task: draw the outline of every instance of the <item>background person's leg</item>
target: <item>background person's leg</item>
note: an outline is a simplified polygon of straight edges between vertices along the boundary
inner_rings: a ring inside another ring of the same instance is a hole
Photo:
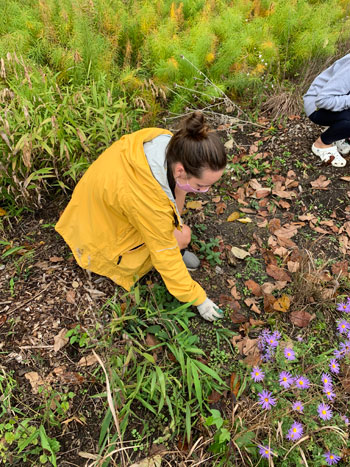
[[[350,138],[350,110],[346,110],[339,112],[334,112],[324,109],[319,109],[309,116],[310,120],[314,123],[323,126],[328,126],[329,128],[321,134],[320,139],[324,145],[331,145],[335,142],[344,139]]]

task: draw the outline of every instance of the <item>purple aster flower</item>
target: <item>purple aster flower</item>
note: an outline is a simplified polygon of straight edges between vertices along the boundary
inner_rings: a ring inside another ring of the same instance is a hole
[[[286,434],[287,439],[292,440],[290,441],[295,441],[299,439],[300,439],[303,434],[303,425],[298,422],[294,422],[289,430],[287,436]]]
[[[263,356],[263,358],[262,358],[264,362],[269,362],[273,360],[274,354],[274,349],[270,347],[267,347]]]
[[[252,379],[256,382],[259,382],[263,380],[265,375],[264,374],[261,369],[257,366],[255,366],[252,371],[251,374]]]
[[[321,419],[326,420],[328,420],[332,418],[332,411],[328,405],[323,403],[320,403],[318,407],[318,413]]]
[[[295,360],[295,353],[293,349],[289,348],[285,348],[284,351],[284,356],[289,360]]]
[[[296,337],[299,342],[302,342],[303,341],[303,337],[302,336],[298,336]]]
[[[323,455],[328,465],[332,465],[338,463],[341,458],[341,457],[333,453],[329,452],[328,452],[324,454]]]
[[[337,374],[338,374],[340,369],[339,366],[339,365],[336,359],[332,359],[331,358],[329,367],[331,372]]]
[[[295,401],[297,402],[294,402],[292,406],[293,410],[294,410],[300,413],[303,413],[304,408],[303,404],[299,401]]]
[[[282,371],[279,376],[279,383],[282,387],[286,389],[290,387],[293,383],[294,380],[292,376],[289,372],[283,371]]]
[[[344,320],[340,320],[337,325],[337,330],[338,328],[339,333],[346,333],[350,328],[350,323],[348,321]]]
[[[321,377],[322,381],[324,385],[332,385],[332,379],[330,375],[326,373],[323,373]]]
[[[349,423],[349,418],[344,415],[341,416],[341,417],[345,424],[346,425],[348,426],[350,422]]]
[[[348,299],[348,303],[339,303],[337,307],[337,310],[340,311],[347,313],[350,313],[350,302]]]
[[[281,336],[280,332],[276,331],[274,331],[272,335],[272,337],[278,341],[279,339],[280,341]]]
[[[260,399],[258,403],[263,407],[261,408],[265,409],[270,410],[272,406],[276,404],[276,399],[273,397],[272,396],[271,392],[267,391],[268,390],[264,390],[260,393],[258,393],[258,396]]]
[[[278,341],[273,335],[270,335],[266,340],[266,342],[269,346],[274,348],[277,347],[279,342]]]
[[[343,343],[340,343],[340,348],[342,353],[346,354],[350,353],[350,341],[348,340]]]
[[[259,445],[259,452],[261,456],[268,459],[271,455],[275,455],[274,454],[271,450],[269,446],[267,446]]]
[[[333,400],[336,396],[334,392],[331,384],[325,384],[323,390],[325,394],[328,399],[328,400],[333,401]]]
[[[296,387],[300,388],[301,389],[305,389],[309,388],[310,384],[308,379],[306,377],[300,376],[301,377],[296,377],[295,380]]]
[[[344,353],[341,351],[337,349],[334,350],[334,355],[336,359],[340,359],[344,357]]]

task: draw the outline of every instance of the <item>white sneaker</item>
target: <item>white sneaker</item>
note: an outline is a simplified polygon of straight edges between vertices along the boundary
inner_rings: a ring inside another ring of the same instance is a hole
[[[349,154],[350,152],[350,145],[349,140],[345,139],[340,140],[336,141],[336,146],[340,154],[345,155]]]
[[[312,152],[317,156],[324,162],[329,162],[330,160],[331,165],[335,167],[343,167],[346,165],[346,161],[341,155],[338,151],[336,146],[332,146],[328,148],[317,148],[313,143],[312,148]]]

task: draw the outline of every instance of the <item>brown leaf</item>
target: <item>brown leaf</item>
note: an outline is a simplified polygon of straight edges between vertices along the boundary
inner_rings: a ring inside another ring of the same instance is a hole
[[[216,214],[219,215],[223,213],[225,211],[226,207],[226,203],[222,202],[218,202],[220,203],[217,203],[216,208]]]
[[[295,311],[291,313],[290,314],[290,320],[295,326],[300,327],[307,327],[312,319],[312,315],[309,313],[305,311],[299,310],[301,311]]]
[[[59,262],[64,261],[63,257],[60,257],[54,256],[49,258],[51,262]]]
[[[237,397],[240,387],[239,375],[236,373],[232,373],[230,379],[230,386],[232,394],[234,394],[235,397]]]
[[[270,233],[273,233],[281,228],[281,223],[280,219],[276,218],[270,220],[268,225],[268,229]]]
[[[290,203],[286,202],[288,201],[280,200],[279,203],[280,207],[284,208],[285,209],[289,209],[290,207]]]
[[[277,229],[273,232],[275,236],[280,237],[287,238],[291,238],[296,235],[300,226],[293,224],[285,224],[285,225],[278,229]]]
[[[335,264],[332,265],[332,272],[334,275],[347,276],[348,274],[348,261],[346,260],[335,263]]]
[[[241,354],[247,356],[252,354],[256,355],[260,355],[260,352],[258,346],[258,339],[250,339],[250,338],[246,336],[243,340],[236,343],[237,346]]]
[[[266,273],[270,276],[274,278],[275,280],[284,281],[291,281],[291,279],[289,275],[284,269],[280,268],[279,267],[272,264],[269,264],[266,269]]]
[[[266,322],[261,320],[256,320],[252,318],[250,318],[249,321],[252,327],[253,326],[265,326],[266,324]]]
[[[255,195],[257,199],[261,199],[267,197],[271,192],[271,188],[263,188],[256,191]]]
[[[73,290],[71,290],[66,293],[66,299],[68,303],[75,304],[75,302],[76,292]]]
[[[29,372],[24,375],[25,377],[29,382],[32,388],[33,395],[34,394],[38,394],[39,390],[39,387],[45,385],[45,382],[37,372]]]
[[[261,312],[261,311],[258,307],[256,303],[256,299],[254,298],[248,298],[244,300],[244,303],[253,311],[258,314],[262,313]]]
[[[253,367],[260,364],[261,362],[261,355],[259,354],[251,354],[243,359],[243,362],[247,365]]]
[[[298,271],[300,267],[300,263],[298,262],[288,261],[287,263],[288,271],[292,273],[294,273]]]
[[[232,287],[231,292],[232,297],[236,299],[236,300],[240,300],[241,299],[241,295],[238,290],[237,292],[237,288],[236,286]]]
[[[215,196],[217,197],[213,197],[212,200],[214,203],[218,203],[221,199],[221,196]]]
[[[77,364],[78,366],[83,367],[90,366],[98,362],[94,354],[92,354],[92,353],[85,357],[82,357]]]
[[[208,398],[208,403],[210,404],[217,403],[223,395],[219,393],[219,392],[213,389],[211,393]]]
[[[272,264],[276,266],[277,266],[277,259],[272,251],[268,249],[266,249],[262,251],[262,255],[266,264],[267,265]]]
[[[258,297],[262,296],[262,291],[260,285],[255,282],[256,281],[250,280],[248,280],[244,282],[245,285],[253,294],[254,295]]]
[[[290,306],[290,298],[285,294],[283,294],[282,297],[279,298],[274,302],[273,306],[274,310],[283,312],[287,312],[289,310]]]
[[[7,320],[7,315],[1,315],[0,318],[0,328]]]
[[[276,299],[272,294],[264,294],[264,311],[268,313],[274,312],[273,304],[275,303]]]
[[[53,345],[54,352],[56,352],[62,348],[68,343],[69,339],[66,337],[65,336],[67,332],[67,328],[63,328],[59,333],[58,335],[54,336],[54,347]]]
[[[348,181],[349,182],[350,181],[350,177],[348,176],[343,176],[345,177],[340,177],[341,180]]]
[[[237,311],[232,311],[234,312],[229,312],[229,315],[231,320],[234,324],[238,324],[247,322],[248,320],[248,318],[244,315],[241,313]]]
[[[230,302],[234,301],[234,298],[232,296],[224,295],[226,294],[222,294],[219,296],[219,300],[218,305],[224,306],[226,305]]]
[[[328,180],[325,175],[320,175],[319,178],[312,182],[310,182],[311,186],[315,189],[320,189],[325,190],[331,182],[331,180]]]
[[[287,191],[282,189],[278,190],[273,188],[272,193],[273,194],[281,198],[286,199],[290,199],[290,200],[294,197],[296,197],[296,193],[293,191]]]
[[[147,333],[146,338],[146,344],[150,347],[152,347],[158,344],[159,344],[159,342],[158,340],[153,334]]]

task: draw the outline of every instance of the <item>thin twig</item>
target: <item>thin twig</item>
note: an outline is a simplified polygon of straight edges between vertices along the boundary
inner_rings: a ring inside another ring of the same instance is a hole
[[[285,460],[290,452],[296,447],[304,441],[308,439],[309,439],[309,435],[306,436],[302,438],[295,444],[291,447],[284,457],[283,460]]]
[[[127,465],[125,461],[124,452],[123,443],[119,422],[113,402],[108,375],[105,367],[101,359],[96,353],[93,349],[92,351],[95,357],[98,361],[102,368],[104,372],[106,380],[106,387],[108,404],[112,414],[117,431],[119,437],[120,443],[122,447],[120,448],[122,461],[122,465],[125,466]]]

